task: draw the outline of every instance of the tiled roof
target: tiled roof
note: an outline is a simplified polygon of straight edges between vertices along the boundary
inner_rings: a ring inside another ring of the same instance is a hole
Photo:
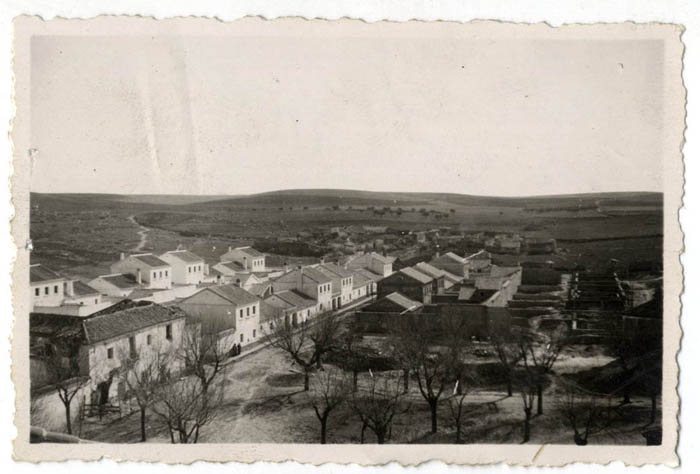
[[[135,276],[131,274],[116,274],[110,275],[101,277],[101,278],[118,287],[125,289],[137,287],[139,286]]]
[[[373,258],[374,258],[380,261],[381,263],[386,264],[392,264],[395,258],[391,257],[387,257],[382,255],[375,252],[372,252],[371,254]]]
[[[141,254],[137,255],[132,255],[132,257],[147,265],[151,267],[160,267],[169,266],[168,263],[155,256],[151,254]]]
[[[481,303],[485,301],[495,294],[498,290],[484,289],[478,289],[471,287],[461,287],[458,298],[459,301],[473,303]]]
[[[235,305],[243,305],[252,304],[260,300],[259,296],[254,295],[243,289],[232,285],[220,285],[207,288],[201,291],[211,291]]]
[[[400,272],[424,284],[430,283],[434,279],[410,267],[400,269]]]
[[[382,275],[376,273],[371,271],[371,270],[363,268],[355,269],[355,273],[360,274],[376,282],[384,278]]]
[[[41,264],[36,264],[34,265],[30,265],[30,282],[33,283],[54,280],[63,278],[62,276],[46,267]]]
[[[444,271],[424,262],[419,262],[413,267],[418,271],[427,275],[433,278],[438,278],[445,277],[445,273]]]
[[[483,249],[473,254],[466,257],[467,260],[488,259],[491,259],[491,254],[487,251]]]
[[[444,254],[444,256],[449,258],[460,263],[465,263],[466,261],[466,259],[452,252],[448,252]]]
[[[236,262],[232,262],[231,261],[227,262],[222,262],[219,264],[227,268],[236,272],[243,272],[247,270],[240,264]]]
[[[261,282],[263,283],[258,283],[252,284],[248,290],[247,291],[255,295],[260,296],[266,292],[271,286],[271,284],[267,282]]]
[[[312,299],[306,297],[300,293],[292,290],[287,291],[282,291],[274,294],[277,296],[287,302],[293,305],[299,309],[305,309],[316,305],[316,301]]]
[[[332,282],[332,278],[331,278],[326,274],[322,272],[316,268],[308,267],[303,267],[303,273],[306,277],[310,278],[318,283],[325,283]],[[300,270],[295,270],[298,271]]]
[[[73,281],[73,288],[75,296],[80,296],[99,295],[100,293],[99,291],[84,283],[80,281]]]
[[[353,286],[354,288],[358,288],[366,285],[373,281],[374,280],[366,276],[362,273],[358,271],[354,271],[353,278]]]
[[[385,297],[385,298],[402,307],[406,310],[414,309],[423,306],[420,302],[415,301],[397,292],[393,292]]]
[[[139,286],[136,280],[131,274],[115,274],[111,275],[99,276],[102,280],[106,281],[119,288],[126,289],[133,288]]]
[[[167,307],[156,304],[138,306],[120,311],[90,317],[83,319],[83,326],[87,342],[91,344],[121,336],[157,325],[185,317],[184,313],[175,306]]]
[[[242,252],[250,256],[255,258],[264,256],[265,255],[252,247],[239,247],[232,250],[237,250]]]
[[[325,263],[318,266],[321,268],[323,268],[333,273],[342,278],[352,277],[352,272],[336,264],[332,263]]]
[[[195,263],[204,261],[204,259],[193,253],[187,250],[177,250],[173,251],[166,252],[167,254],[175,257],[186,263]]]
[[[273,294],[263,300],[265,303],[278,309],[285,310],[292,309],[296,307],[295,305],[287,301],[279,296],[279,294]]]

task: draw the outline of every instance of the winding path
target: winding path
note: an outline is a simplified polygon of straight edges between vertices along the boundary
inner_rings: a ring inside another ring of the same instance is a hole
[[[136,246],[131,249],[131,251],[136,252],[143,250],[147,243],[147,235],[150,230],[149,228],[142,225],[138,223],[135,219],[135,215],[132,215],[127,218],[134,224],[140,228],[137,233],[140,237],[140,241]]]

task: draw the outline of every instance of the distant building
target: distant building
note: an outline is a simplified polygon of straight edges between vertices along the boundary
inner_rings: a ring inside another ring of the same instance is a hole
[[[193,295],[179,302],[178,305],[188,316],[192,320],[200,323],[203,335],[218,335],[221,350],[227,352],[232,349],[234,344],[246,346],[257,341],[262,336],[259,329],[260,323],[260,306],[261,298],[233,285],[216,285],[201,289]]]
[[[171,266],[172,270],[172,282],[176,284],[186,285],[195,284],[201,284],[204,280],[207,273],[206,265],[203,258],[187,250],[173,250],[160,255],[160,258]]]
[[[434,279],[412,268],[404,268],[378,282],[378,297],[381,298],[395,292],[401,293],[409,298],[428,305],[431,301],[433,283]]]
[[[386,257],[374,252],[368,252],[350,257],[346,264],[348,269],[353,270],[364,268],[369,270],[383,277],[389,276],[393,271],[393,265],[394,259],[391,257]]]
[[[66,278],[51,270],[45,266],[40,264],[30,265],[30,286],[31,290],[32,306],[58,306],[64,301],[64,292],[66,288]]]
[[[489,268],[492,263],[492,259],[491,255],[488,251],[484,250],[479,251],[466,257],[468,264],[470,272],[479,272]]]
[[[315,312],[316,302],[304,295],[293,290],[284,290],[273,294],[265,298],[264,302],[272,306],[278,310],[280,316],[279,323],[290,324],[295,327],[306,322]]]
[[[469,264],[467,260],[452,252],[448,252],[444,254],[437,253],[429,263],[433,266],[458,276],[464,278],[469,278]]]
[[[447,271],[438,268],[426,262],[420,262],[414,266],[415,269],[427,275],[442,281],[443,282],[438,281],[434,293],[441,293],[440,288],[441,286],[444,291],[463,281],[464,278],[453,274]]]
[[[220,256],[220,261],[225,262],[235,262],[241,265],[245,271],[258,272],[262,272],[266,271],[265,259],[265,255],[252,247],[246,245],[245,247],[229,248],[228,252],[225,253]]]
[[[170,264],[163,260],[149,253],[145,254],[136,254],[127,256],[121,254],[120,260],[110,266],[111,273],[123,273],[132,275],[140,286],[150,289],[168,289],[172,287],[172,268]]]
[[[115,297],[120,297],[127,298],[135,290],[141,286],[133,275],[120,273],[99,276],[89,282],[90,286],[98,290],[103,294]]]

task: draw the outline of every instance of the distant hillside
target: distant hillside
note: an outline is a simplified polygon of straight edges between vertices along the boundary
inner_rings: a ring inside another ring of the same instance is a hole
[[[229,208],[258,206],[265,207],[307,206],[312,207],[347,206],[406,206],[413,207],[430,206],[503,207],[536,208],[541,207],[552,209],[559,207],[569,208],[579,206],[594,207],[598,205],[617,206],[661,207],[663,203],[663,193],[640,192],[598,193],[523,197],[480,196],[461,194],[443,193],[382,192],[330,189],[300,189],[276,191],[249,195],[226,196],[208,195],[128,195],[106,194],[53,194],[31,193],[31,205],[47,205],[54,207],[70,209],[75,206],[83,206],[99,208],[168,208],[176,206],[184,210],[210,208]]]

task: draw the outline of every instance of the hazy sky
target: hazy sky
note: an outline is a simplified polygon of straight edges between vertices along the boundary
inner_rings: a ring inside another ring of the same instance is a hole
[[[417,38],[393,38],[377,41],[366,37],[318,39],[301,38],[151,37],[41,37],[32,39],[31,88],[31,146],[36,149],[32,173],[33,192],[81,192],[239,194],[291,188],[345,188],[384,191],[436,191],[489,195],[516,195],[662,189],[662,41],[536,41]]]

